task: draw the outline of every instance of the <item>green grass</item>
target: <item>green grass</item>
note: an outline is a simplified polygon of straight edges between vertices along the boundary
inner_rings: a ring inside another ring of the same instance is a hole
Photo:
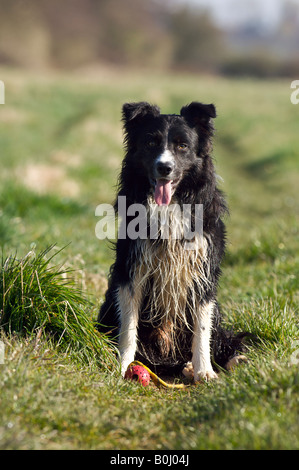
[[[9,257],[2,261],[2,265],[0,281],[1,286],[0,297],[1,312],[0,323],[1,330],[11,335],[30,336],[36,335],[38,342],[42,339],[50,338],[58,350],[69,351],[75,358],[83,363],[94,362],[101,368],[110,370],[116,365],[114,348],[105,336],[99,334],[91,319],[91,303],[77,286],[72,278],[70,270],[51,264],[58,253],[50,254],[54,247],[50,247],[43,252],[37,254],[32,250],[23,258],[19,260],[14,257]]]
[[[38,76],[3,69],[1,79],[5,82],[6,104],[0,107],[0,133],[2,170],[0,174],[0,242],[2,249],[0,301],[2,331],[1,340],[5,346],[5,362],[0,367],[1,400],[0,449],[15,449],[298,449],[299,366],[291,360],[298,347],[298,246],[299,224],[297,200],[299,178],[298,123],[298,108],[290,103],[290,84],[286,81],[230,81],[221,78],[134,73],[66,76],[58,75]],[[159,104],[164,112],[175,113],[185,104],[193,100],[215,103],[218,111],[214,150],[217,173],[225,180],[219,184],[227,195],[231,214],[227,220],[228,236],[228,252],[224,262],[219,294],[227,328],[252,331],[260,340],[258,346],[251,347],[248,354],[250,361],[228,374],[222,373],[217,382],[175,391],[160,390],[153,386],[146,388],[122,380],[113,353],[113,346],[95,331],[93,322],[107,285],[107,275],[113,256],[108,243],[96,239],[94,231],[96,223],[95,208],[99,203],[112,203],[122,155],[121,105],[128,100],[146,100]]]

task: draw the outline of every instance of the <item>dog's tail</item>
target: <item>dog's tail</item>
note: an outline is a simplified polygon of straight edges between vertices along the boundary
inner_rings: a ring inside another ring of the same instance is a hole
[[[236,334],[231,331],[227,331],[220,327],[218,328],[213,339],[212,347],[213,367],[216,369],[223,369],[230,370],[236,365],[241,362],[247,362],[247,358],[245,354],[248,349],[249,344],[256,341],[257,337],[253,334],[248,332],[243,332]]]

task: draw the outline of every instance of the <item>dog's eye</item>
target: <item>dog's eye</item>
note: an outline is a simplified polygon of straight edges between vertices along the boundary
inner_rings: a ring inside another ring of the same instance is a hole
[[[151,140],[147,142],[147,146],[150,147],[156,147],[157,146],[157,142],[152,140]]]
[[[178,143],[177,145],[177,149],[180,150],[186,150],[188,147],[188,145],[184,143]]]

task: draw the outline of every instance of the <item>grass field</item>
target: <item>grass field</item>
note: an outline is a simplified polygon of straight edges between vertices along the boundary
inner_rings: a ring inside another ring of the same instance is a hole
[[[211,77],[115,72],[89,72],[70,76],[50,74],[39,75],[2,69],[0,79],[4,81],[6,104],[0,106],[1,184],[0,201],[0,242],[2,246],[2,317],[18,312],[31,326],[26,336],[22,327],[1,335],[5,350],[4,364],[0,365],[0,449],[151,449],[156,450],[229,449],[299,449],[299,373],[296,352],[299,347],[298,322],[298,245],[299,227],[298,204],[299,166],[298,131],[299,106],[290,103],[290,83],[286,81],[234,81]],[[221,373],[218,381],[179,391],[165,391],[153,387],[144,388],[122,380],[109,343],[98,342],[85,320],[94,320],[107,284],[107,274],[113,257],[109,244],[95,237],[95,209],[98,204],[113,202],[116,181],[122,156],[122,132],[119,112],[124,101],[147,100],[158,104],[165,113],[176,113],[185,104],[193,100],[215,103],[218,111],[214,152],[217,172],[223,179],[220,185],[227,195],[231,214],[227,220],[229,248],[223,267],[219,296],[227,327],[254,332],[260,339],[260,344],[249,351],[250,362],[228,374]],[[61,270],[63,280],[72,269],[74,281],[61,285],[50,269]],[[59,340],[50,334],[59,315],[63,318]],[[34,287],[35,310],[25,303],[25,293]],[[12,288],[7,289],[5,274],[20,271],[10,280]],[[81,321],[84,325],[77,336],[72,335]],[[52,250],[39,259],[38,255],[53,245]]]

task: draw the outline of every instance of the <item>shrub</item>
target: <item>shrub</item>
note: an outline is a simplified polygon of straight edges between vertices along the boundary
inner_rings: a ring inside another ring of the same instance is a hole
[[[50,336],[60,348],[77,353],[78,358],[86,362],[96,361],[97,365],[105,369],[110,369],[115,362],[114,346],[106,337],[98,332],[91,318],[92,305],[77,286],[70,275],[71,271],[59,266],[52,266],[53,259],[61,250],[48,257],[53,247],[50,247],[38,254],[33,251],[28,252],[26,256],[19,260],[14,255],[2,260],[0,283],[0,327],[7,333],[22,335],[26,336],[36,334]]]

